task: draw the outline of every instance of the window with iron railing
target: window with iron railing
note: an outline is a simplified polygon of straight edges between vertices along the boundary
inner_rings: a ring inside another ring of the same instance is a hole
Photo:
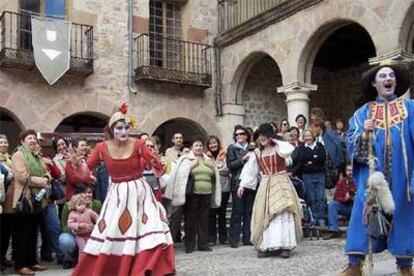
[[[4,11],[0,17],[0,66],[15,66],[19,67],[32,68],[34,64],[33,56],[31,23],[31,14],[27,13],[17,13],[8,11]],[[87,75],[93,73],[93,26],[75,23],[71,23],[71,39],[70,43],[71,59],[71,68],[72,72]]]
[[[151,65],[156,66],[170,68],[177,66],[177,64],[181,62],[181,51],[180,44],[176,44],[174,40],[178,40],[182,39],[182,19],[181,12],[182,6],[176,3],[159,0],[150,0],[150,7],[149,33],[150,43],[150,47]],[[173,40],[167,40],[164,38],[170,38]]]

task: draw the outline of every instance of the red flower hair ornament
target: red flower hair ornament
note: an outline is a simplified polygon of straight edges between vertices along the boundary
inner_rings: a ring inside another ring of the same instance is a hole
[[[119,109],[119,111],[114,113],[111,117],[108,123],[108,126],[111,128],[116,122],[120,120],[124,120],[126,123],[130,124],[132,128],[136,128],[138,124],[138,121],[135,115],[127,115],[128,111],[128,106],[126,103],[122,103]]]

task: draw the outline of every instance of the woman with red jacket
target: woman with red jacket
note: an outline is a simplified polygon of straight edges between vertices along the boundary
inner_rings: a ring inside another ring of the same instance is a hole
[[[87,185],[91,185],[95,182],[96,178],[88,170],[81,169],[86,167],[81,165],[86,163],[86,159],[88,148],[86,139],[80,137],[73,140],[72,144],[72,148],[69,148],[69,150],[72,154],[74,153],[77,157],[79,164],[73,164],[72,160],[67,160],[65,165],[66,183],[67,190],[66,191],[66,200],[69,201],[75,192],[75,186],[82,183]]]

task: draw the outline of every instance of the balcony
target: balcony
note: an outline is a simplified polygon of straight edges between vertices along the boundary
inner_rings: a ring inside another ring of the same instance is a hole
[[[143,80],[168,82],[186,85],[190,85],[204,87],[211,87],[212,82],[211,71],[211,54],[212,48],[208,45],[171,38],[158,34],[142,34],[135,38],[134,42],[135,52],[135,81],[139,82]]]
[[[31,69],[35,66],[33,54],[32,42],[31,23],[30,14],[4,11],[0,18],[0,66],[5,67],[10,67],[26,69]],[[93,73],[93,26],[72,23],[71,30],[71,56],[69,73],[74,75],[87,76]]]
[[[300,11],[316,4],[324,0],[218,0],[218,29],[219,33],[215,40],[215,45],[221,47],[229,45],[242,39],[256,32],[280,21]]]

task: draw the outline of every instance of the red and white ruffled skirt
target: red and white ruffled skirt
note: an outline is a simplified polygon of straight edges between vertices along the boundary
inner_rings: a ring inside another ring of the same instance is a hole
[[[143,177],[136,180],[119,183],[112,183],[109,190],[98,220],[84,250],[84,254],[80,256],[79,263],[72,274],[76,276],[115,275],[170,275],[175,273],[174,246],[166,218],[165,210],[155,198],[150,187]]]

